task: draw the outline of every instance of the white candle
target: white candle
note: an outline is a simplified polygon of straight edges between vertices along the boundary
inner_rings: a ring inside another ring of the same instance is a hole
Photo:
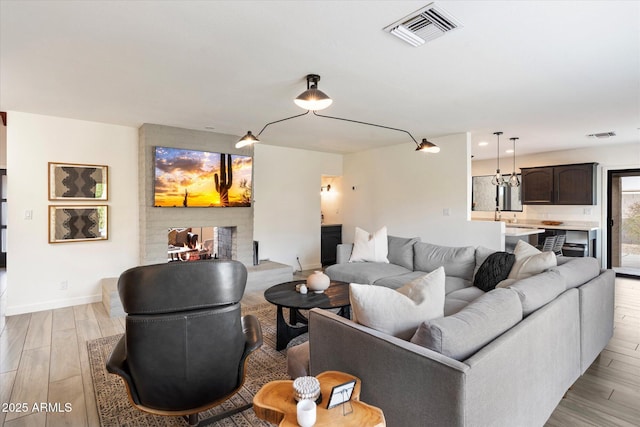
[[[309,399],[305,399],[297,402],[297,421],[300,427],[311,427],[315,424],[316,420],[316,405],[314,401]]]

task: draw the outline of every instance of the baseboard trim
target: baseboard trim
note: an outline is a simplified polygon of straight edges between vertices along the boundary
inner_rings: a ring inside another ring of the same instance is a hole
[[[102,294],[98,294],[94,295],[85,296],[61,299],[43,302],[44,303],[31,304],[15,306],[6,306],[6,316],[10,316],[48,310],[68,307],[78,305],[93,303],[102,301]]]

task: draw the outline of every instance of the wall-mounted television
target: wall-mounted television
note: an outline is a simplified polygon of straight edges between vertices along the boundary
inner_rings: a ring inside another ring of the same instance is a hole
[[[252,157],[240,155],[156,146],[154,160],[155,175],[154,186],[154,207],[250,207],[252,199]]]

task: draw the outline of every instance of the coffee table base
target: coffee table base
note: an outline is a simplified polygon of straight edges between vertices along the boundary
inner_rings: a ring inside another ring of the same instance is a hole
[[[300,313],[299,309],[289,308],[289,323],[287,323],[284,317],[283,307],[279,305],[277,306],[276,323],[277,330],[276,333],[276,350],[280,351],[286,348],[289,342],[295,338],[307,332],[308,332],[308,319]],[[338,314],[346,319],[350,319],[350,306],[340,308]],[[302,323],[302,325],[297,326],[298,323]]]

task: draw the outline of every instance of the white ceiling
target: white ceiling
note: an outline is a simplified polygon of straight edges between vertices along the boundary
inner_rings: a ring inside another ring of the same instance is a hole
[[[151,123],[242,135],[248,130],[258,133],[266,123],[304,112],[291,101],[306,88],[305,74],[321,74],[320,88],[335,100],[325,114],[405,129],[418,139],[471,131],[475,158],[496,158],[494,130],[504,131],[501,151],[511,145],[507,138],[519,136],[517,154],[608,144],[640,144],[640,1],[436,1],[464,26],[417,49],[384,32],[382,28],[429,3],[425,1],[26,1],[0,0],[0,109],[20,111],[132,126]],[[269,126],[260,137],[262,143],[341,153],[394,144],[414,144],[405,133],[308,116]],[[618,136],[604,140],[588,138],[588,134],[615,130]],[[486,148],[476,146],[482,140],[490,143]]]

